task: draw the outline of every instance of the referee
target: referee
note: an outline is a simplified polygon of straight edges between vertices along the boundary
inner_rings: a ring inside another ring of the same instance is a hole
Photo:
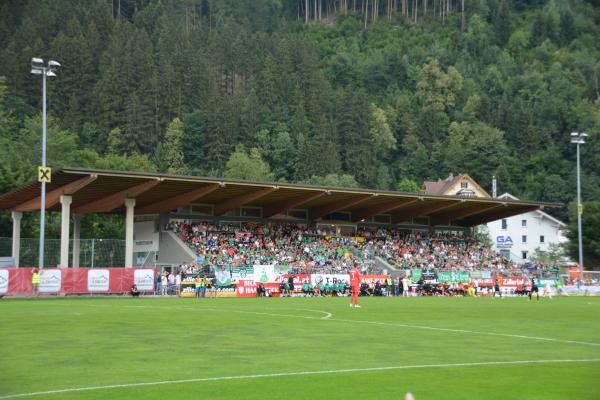
[[[539,302],[539,289],[536,283],[534,278],[531,278],[531,288],[529,292],[529,299],[531,302],[533,292],[537,293],[536,294],[537,299]]]

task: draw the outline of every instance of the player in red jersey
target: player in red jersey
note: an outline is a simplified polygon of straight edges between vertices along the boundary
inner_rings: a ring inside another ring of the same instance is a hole
[[[351,296],[350,301],[350,307],[361,308],[358,304],[358,299],[360,287],[360,274],[359,270],[355,267],[354,269],[350,271]]]

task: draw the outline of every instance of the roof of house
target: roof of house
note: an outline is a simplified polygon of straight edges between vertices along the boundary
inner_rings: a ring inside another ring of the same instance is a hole
[[[467,179],[480,191],[484,193],[489,197],[491,197],[476,181],[467,174],[459,174],[455,176],[451,174],[445,179],[438,179],[438,181],[425,181],[423,184],[423,192],[429,195],[445,195],[449,189],[462,179]]]
[[[541,216],[550,220],[554,222],[562,227],[566,227],[567,225],[563,222],[552,216],[538,209],[539,210],[535,210],[535,212],[540,214]],[[505,193],[497,197],[499,199],[509,199],[519,201],[519,198],[509,193]]]

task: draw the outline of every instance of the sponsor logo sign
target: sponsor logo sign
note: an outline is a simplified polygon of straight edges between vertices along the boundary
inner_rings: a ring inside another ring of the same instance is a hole
[[[139,291],[154,291],[154,270],[150,269],[136,269],[134,272],[134,283]]]
[[[109,292],[110,271],[106,269],[89,269],[88,272],[88,292]]]
[[[496,244],[498,248],[508,248],[512,247],[514,243],[511,237],[512,236],[508,236],[500,235],[496,237]]]
[[[256,297],[256,293],[257,283],[252,280],[240,280],[237,285],[236,292],[237,297]]]
[[[0,270],[0,294],[4,294],[8,292],[9,278],[9,270]]]
[[[370,285],[374,285],[378,282],[382,285],[387,285],[387,275],[360,275],[360,282],[362,283],[366,283]]]
[[[527,278],[525,277],[519,276],[517,277],[500,277],[500,286],[508,286],[512,287],[521,286],[527,284]]]
[[[460,283],[458,282],[466,283],[470,283],[470,277],[469,272],[456,271],[447,271],[443,272],[438,272],[437,277],[438,282],[445,283]]]
[[[325,285],[325,284],[329,285],[336,284],[340,282],[345,283],[350,281],[349,274],[312,274],[311,279],[312,283],[316,286],[318,284]]]
[[[40,279],[39,292],[52,293],[56,293],[60,292],[61,286],[62,275],[60,270],[56,269],[43,269],[40,273]]]
[[[475,284],[480,287],[489,286],[494,286],[494,280],[491,278],[475,278],[471,277],[470,282],[470,286],[475,286]]]

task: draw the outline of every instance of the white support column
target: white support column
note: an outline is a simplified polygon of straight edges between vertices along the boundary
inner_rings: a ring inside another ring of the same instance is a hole
[[[59,268],[68,268],[69,260],[69,248],[70,232],[69,234],[70,226],[70,207],[72,200],[72,196],[64,195],[60,195],[61,211],[61,236],[60,257],[60,261]]]
[[[125,201],[126,212],[125,223],[125,267],[129,268],[133,267],[133,245],[134,223],[134,211],[136,200],[127,198]]]
[[[20,251],[20,244],[21,226],[22,212],[14,211],[12,213],[13,226],[12,245],[12,258],[14,259],[15,267],[19,267]]]
[[[81,222],[81,214],[73,214],[73,244],[72,267],[75,268],[79,268],[80,260],[80,244]]]

